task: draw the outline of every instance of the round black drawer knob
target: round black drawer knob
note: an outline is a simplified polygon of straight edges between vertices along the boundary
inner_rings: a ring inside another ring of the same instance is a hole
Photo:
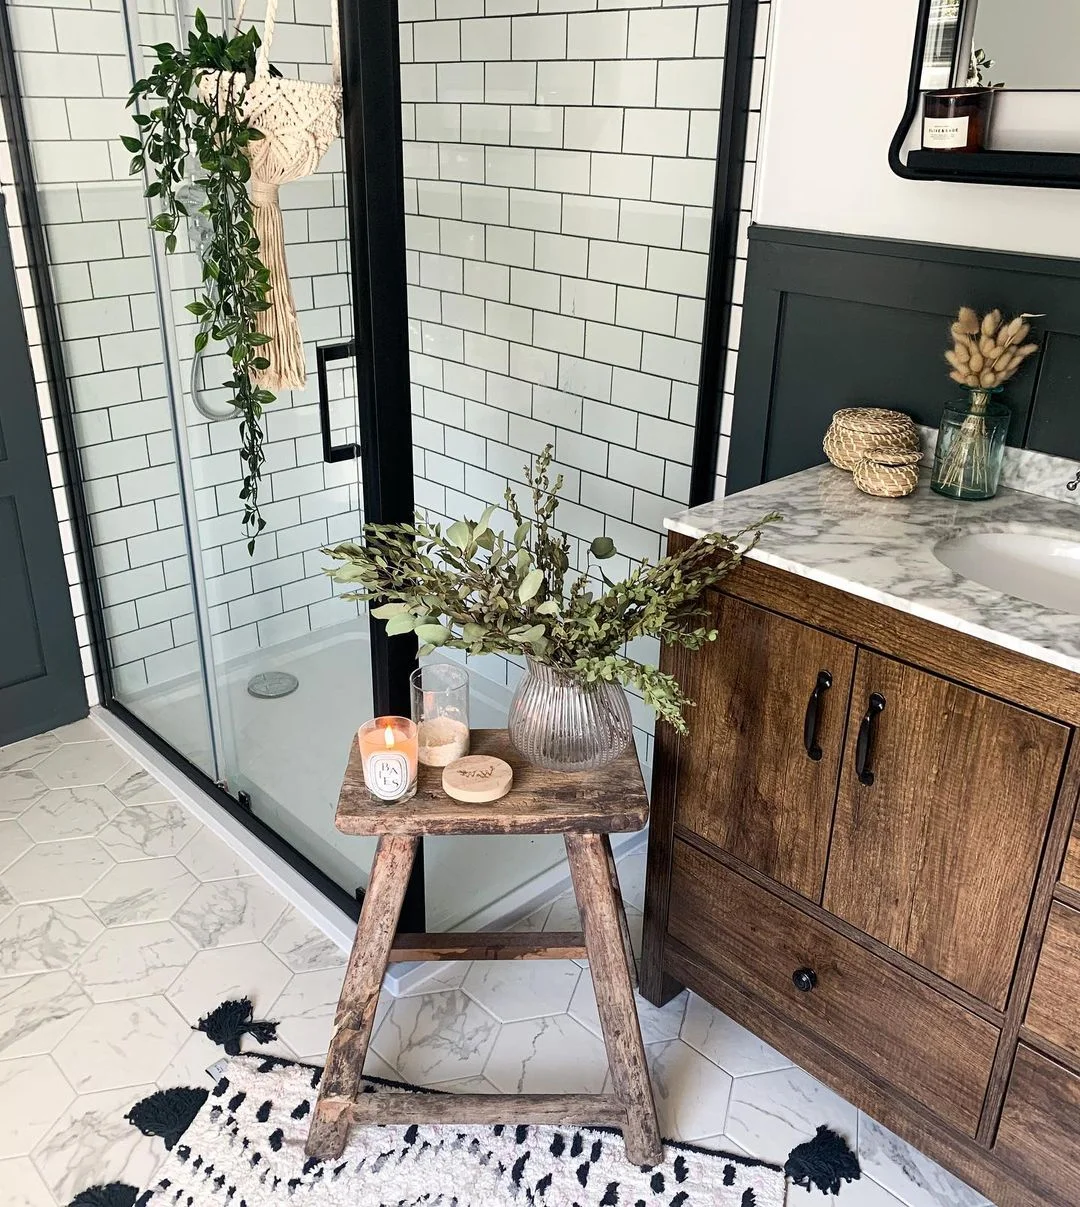
[[[795,987],[801,992],[810,992],[817,986],[817,976],[814,970],[809,968],[800,968],[795,971],[792,976],[792,980]]]

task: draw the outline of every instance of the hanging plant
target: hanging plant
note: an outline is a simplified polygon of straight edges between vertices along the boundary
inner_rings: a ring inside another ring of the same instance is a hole
[[[243,522],[250,555],[266,522],[259,509],[259,484],[264,459],[262,413],[276,396],[256,383],[256,376],[271,364],[261,351],[270,338],[258,330],[259,314],[269,309],[270,273],[260,258],[248,183],[251,173],[247,148],[265,136],[246,121],[240,102],[247,86],[255,77],[260,36],[253,26],[231,38],[210,32],[204,12],[197,10],[185,51],[164,42],[153,47],[157,60],[149,76],[134,83],[127,105],[145,103],[147,111],[134,114],[138,135],[122,135],[123,146],[132,153],[131,175],[148,170],[151,180],[145,195],[161,205],[150,226],[164,236],[166,253],[176,251],[178,225],[189,213],[179,194],[189,157],[194,156],[202,167],[206,201],[199,211],[208,217],[212,234],[202,264],[203,293],[186,307],[201,323],[193,345],[198,355],[212,339],[226,344],[233,375],[224,383],[240,416]],[[229,96],[203,99],[197,85],[208,72],[220,72],[218,87],[228,88]]]

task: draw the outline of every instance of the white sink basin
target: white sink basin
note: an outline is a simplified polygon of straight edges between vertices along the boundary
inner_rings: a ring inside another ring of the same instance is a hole
[[[934,554],[941,563],[963,576],[988,587],[1026,601],[1064,612],[1080,615],[1080,542],[1067,537],[1017,531],[970,534],[945,540],[935,547]]]

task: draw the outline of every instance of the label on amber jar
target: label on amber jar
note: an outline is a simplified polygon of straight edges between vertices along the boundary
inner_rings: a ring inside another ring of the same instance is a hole
[[[967,147],[969,118],[965,116],[948,118],[924,118],[923,133],[923,148],[928,149],[952,149]]]

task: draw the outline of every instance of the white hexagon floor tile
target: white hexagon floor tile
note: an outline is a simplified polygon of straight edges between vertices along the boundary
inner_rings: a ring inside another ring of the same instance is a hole
[[[6,1207],[56,1207],[56,1201],[28,1156],[0,1161],[0,1184],[4,1189],[5,1203]]]
[[[197,953],[194,945],[169,922],[152,922],[108,929],[94,940],[72,968],[72,975],[95,1002],[106,1002],[164,994]]]
[[[10,771],[31,769],[43,760],[45,756],[55,750],[59,744],[56,738],[49,732],[0,747],[0,773]]]
[[[573,961],[525,960],[521,961],[478,961],[472,965],[462,983],[463,990],[500,1022],[513,1022],[566,1012],[582,971]]]
[[[163,996],[95,1004],[54,1049],[53,1056],[69,1081],[80,1094],[133,1085],[157,1078],[179,1051],[191,1030],[174,1008]]]
[[[201,881],[211,881],[252,875],[254,870],[244,858],[208,829],[202,827],[177,854],[180,861]]]
[[[153,1084],[139,1083],[124,1088],[79,1095],[61,1115],[33,1152],[32,1160],[59,1203],[66,1204],[78,1193],[92,1186],[121,1181],[139,1187],[147,1187],[165,1155],[160,1138],[143,1136],[124,1116],[135,1103],[157,1089]]]
[[[17,901],[24,904],[80,897],[113,866],[113,860],[96,838],[76,838],[61,841],[37,843],[0,875],[0,882]]]
[[[194,1025],[224,1001],[248,998],[252,1001],[256,1018],[278,1017],[271,1012],[276,1000],[291,978],[291,971],[262,942],[202,950],[193,956],[165,994],[189,1025]],[[338,986],[342,978],[338,972]]]
[[[52,789],[39,799],[22,815],[21,823],[36,843],[92,836],[102,829],[124,806],[105,786],[91,785],[83,787]]]
[[[662,1008],[655,1007],[635,993],[635,1001],[643,1042],[647,1044],[673,1039],[679,1036],[687,1001],[687,994],[685,991]],[[569,1013],[598,1037],[602,1035],[596,1001],[594,985],[590,973],[586,968],[582,973],[569,1007]]]
[[[93,1003],[67,970],[25,976],[0,978],[0,1059],[48,1053],[66,1035]]]
[[[571,1016],[563,1014],[502,1025],[482,1074],[504,1093],[601,1093],[607,1076],[607,1058],[603,1043]]]
[[[792,1062],[753,1034],[694,994],[690,994],[681,1031],[681,1037],[715,1064],[734,1077],[768,1072],[791,1067]]]
[[[4,1121],[0,1133],[0,1158],[28,1155],[75,1097],[75,1093],[50,1056],[34,1056],[0,1061],[0,1118]]]
[[[794,1146],[814,1137],[818,1125],[827,1125],[843,1136],[854,1151],[857,1138],[857,1109],[798,1067],[739,1077],[734,1081],[725,1131],[756,1158],[783,1164]]]
[[[650,1067],[653,1092],[662,1134],[666,1137],[686,1141],[695,1141],[723,1130],[731,1091],[732,1079],[683,1041],[677,1039],[647,1046],[646,1052]]]
[[[132,861],[176,855],[199,830],[199,822],[185,809],[174,801],[159,804],[131,805],[122,809],[98,835],[98,839],[117,861]]]
[[[68,744],[106,740],[108,735],[89,716],[52,730],[52,735],[59,743]]]
[[[372,1045],[377,1053],[397,1069],[405,1080],[418,1085],[431,1085],[457,1078],[481,1074],[501,1025],[459,989],[393,1000],[375,1033]]]
[[[106,926],[119,926],[142,922],[163,921],[171,917],[197,888],[199,882],[173,857],[117,863],[85,894],[84,899]]]
[[[0,871],[9,866],[33,845],[33,840],[19,822],[14,820],[2,820],[0,824]]]
[[[157,780],[139,764],[133,761],[128,761],[107,782],[107,787],[126,805],[162,803],[171,801],[173,797],[169,789]]]
[[[48,787],[33,770],[14,770],[0,773],[0,820],[7,820],[19,818],[32,804],[46,793]]]
[[[334,1019],[344,976],[344,967],[337,967],[295,974],[270,1008],[269,1016],[278,1022],[278,1037],[303,1059],[320,1059],[324,1056],[333,1032]],[[381,1015],[377,1010],[375,1032]],[[379,1008],[385,1008],[381,999]]]
[[[263,940],[286,907],[284,899],[258,875],[239,878],[209,882],[196,889],[174,916],[175,922],[200,949]]]
[[[74,899],[50,903],[19,906],[0,923],[0,976],[65,968],[69,967],[103,928],[96,916],[82,900]]]
[[[36,765],[35,770],[45,784],[52,788],[72,787],[106,783],[128,760],[122,750],[111,741],[106,739],[59,746]]]
[[[304,972],[341,966],[347,961],[348,952],[342,950],[326,935],[295,909],[289,907],[274,925],[264,942],[273,951],[295,972]]]
[[[907,1207],[992,1207],[987,1199],[862,1112],[858,1112],[858,1156],[865,1175],[902,1200]]]

